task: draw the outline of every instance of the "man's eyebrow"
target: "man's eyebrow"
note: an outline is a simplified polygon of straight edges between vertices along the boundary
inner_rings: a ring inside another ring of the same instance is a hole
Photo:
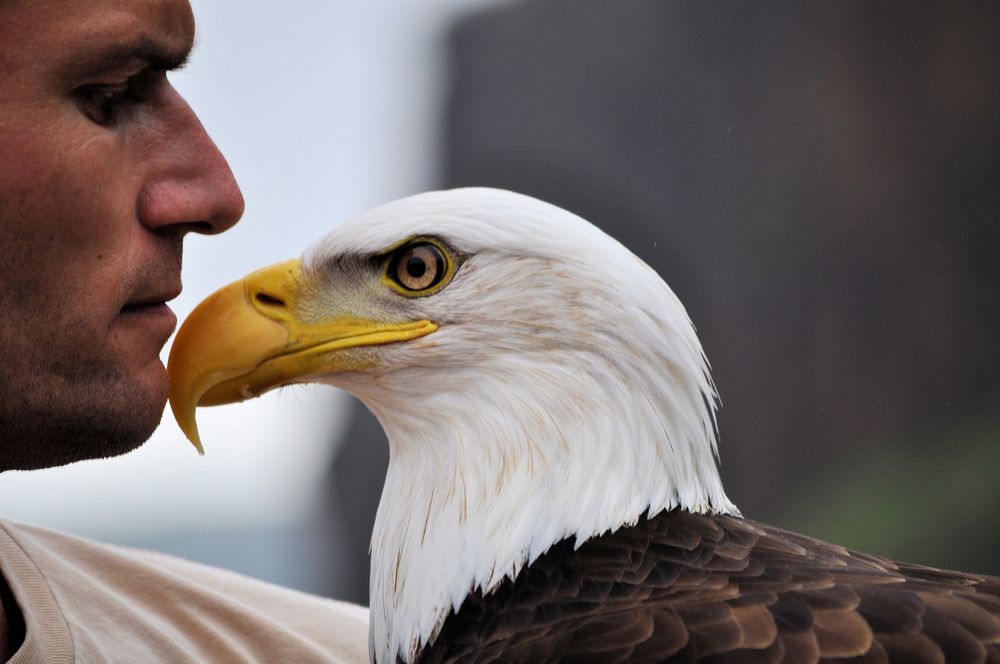
[[[139,63],[160,71],[171,71],[180,69],[186,64],[191,50],[187,45],[181,48],[172,47],[144,36],[128,42],[113,44],[86,58],[84,67],[89,74],[96,74]]]

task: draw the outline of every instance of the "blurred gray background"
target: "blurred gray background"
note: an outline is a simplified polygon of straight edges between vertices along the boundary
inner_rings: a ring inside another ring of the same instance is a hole
[[[724,406],[720,414],[722,470],[728,491],[747,516],[866,550],[928,564],[1000,573],[1000,187],[1000,5],[994,2],[665,2],[661,0],[533,0],[468,17],[456,25],[450,37],[453,72],[445,125],[446,186],[492,185],[533,194],[575,211],[608,231],[656,269],[686,303],[710,359]],[[376,421],[355,405],[346,444],[334,464],[329,502],[354,543],[370,529],[386,453]],[[350,584],[350,597],[364,600],[365,584]],[[366,554],[359,545],[351,558],[361,570]],[[346,579],[333,578],[330,587],[339,592]]]
[[[296,254],[331,227],[380,202],[425,189],[467,185],[505,186],[550,200],[597,223],[655,268],[685,302],[709,356],[723,404],[720,416],[722,472],[730,496],[748,516],[860,549],[927,564],[1000,574],[1000,107],[1000,2],[686,2],[662,0],[311,0],[285,4],[194,0],[200,35],[191,66],[174,78],[230,161],[249,203],[244,222],[221,239],[191,239],[185,253],[185,292],[175,308],[182,318],[205,294],[255,268]],[[195,457],[168,415],[148,445],[124,458],[0,477],[0,499],[8,516],[115,542],[159,549],[313,592],[367,603],[368,544],[388,452],[377,423],[359,404],[332,389],[294,389],[199,415],[207,457]]]

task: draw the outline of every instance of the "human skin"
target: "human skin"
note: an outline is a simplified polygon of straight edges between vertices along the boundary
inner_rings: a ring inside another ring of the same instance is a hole
[[[214,234],[233,226],[243,213],[243,199],[229,167],[188,105],[169,83],[166,72],[184,62],[194,39],[194,20],[187,0],[61,0],[55,4],[31,0],[0,1],[0,367],[0,470],[49,467],[83,459],[119,455],[144,443],[160,421],[168,390],[167,375],[158,355],[177,322],[165,303],[179,294],[182,241],[187,232]]]

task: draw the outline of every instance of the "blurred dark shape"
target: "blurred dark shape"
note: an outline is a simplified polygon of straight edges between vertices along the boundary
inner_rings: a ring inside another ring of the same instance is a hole
[[[330,549],[328,559],[317,559],[316,575],[321,585],[314,591],[336,598],[368,605],[369,571],[369,545],[389,459],[388,442],[376,418],[356,399],[350,411],[350,421],[332,466],[329,481],[324,483],[325,495],[317,515],[323,536],[317,544],[321,548]]]
[[[453,92],[446,122],[446,186],[485,185],[515,189],[566,207],[604,228],[657,270],[686,304],[710,358],[724,405],[720,415],[722,468],[729,494],[749,516],[912,561],[1000,573],[1000,454],[1000,78],[1000,4],[993,2],[666,2],[662,0],[539,0],[509,5],[464,19],[452,33]],[[337,461],[334,483],[359,502],[359,466]],[[378,501],[384,459],[360,464],[367,500]],[[383,442],[350,439],[346,444],[375,456]],[[367,547],[370,522],[347,535]],[[950,464],[968,465],[969,480]],[[856,527],[837,527],[847,517]]]

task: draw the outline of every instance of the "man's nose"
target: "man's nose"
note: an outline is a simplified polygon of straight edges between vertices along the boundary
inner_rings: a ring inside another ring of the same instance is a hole
[[[145,179],[138,201],[139,221],[152,230],[165,230],[173,226],[183,233],[189,231],[207,234],[221,233],[238,222],[244,212],[244,199],[229,165],[185,100],[172,87],[167,91],[156,137],[146,145],[151,151],[146,157]]]

